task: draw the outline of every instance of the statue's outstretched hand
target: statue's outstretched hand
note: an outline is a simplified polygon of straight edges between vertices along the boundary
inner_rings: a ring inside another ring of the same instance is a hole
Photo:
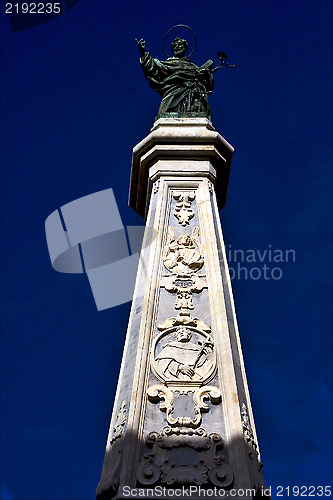
[[[135,39],[139,47],[141,54],[142,57],[145,53],[145,40],[141,39],[139,40]]]

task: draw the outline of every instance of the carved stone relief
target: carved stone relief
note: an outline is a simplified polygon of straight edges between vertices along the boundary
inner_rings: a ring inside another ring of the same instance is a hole
[[[119,412],[116,417],[116,421],[113,430],[113,432],[110,444],[114,443],[114,441],[115,441],[123,436],[124,432],[124,428],[126,424],[127,420],[127,416],[126,415],[127,411],[126,407],[126,403],[127,402],[123,401],[120,408]]]
[[[192,297],[192,293],[199,293],[205,288],[207,288],[207,282],[203,279],[197,275],[193,275],[190,277],[182,277],[171,275],[162,279],[161,283],[161,287],[164,287],[168,292],[177,294],[177,298],[175,304],[175,309],[179,309],[183,312],[194,309]]]
[[[151,402],[156,403],[160,400],[160,410],[165,411],[167,421],[170,426],[177,426],[195,428],[201,424],[201,413],[204,412],[209,411],[209,406],[205,402],[205,400],[209,400],[214,404],[219,404],[221,401],[221,392],[217,387],[211,386],[206,386],[199,388],[180,388],[174,389],[174,392],[179,392],[186,395],[193,392],[194,418],[183,416],[174,417],[174,403],[173,399],[174,395],[172,390],[163,385],[153,385],[148,390],[148,398]]]
[[[188,277],[192,275],[197,271],[202,268],[204,261],[199,241],[199,230],[196,226],[192,232],[191,237],[189,234],[181,235],[177,240],[173,228],[169,226],[168,237],[165,255],[163,261],[164,265],[171,273],[181,277]]]
[[[192,294],[191,290],[185,289],[177,289],[177,299],[175,305],[175,309],[187,310],[189,309],[193,311],[194,307],[192,299]]]
[[[223,445],[221,435],[212,433],[208,434],[201,426],[203,412],[209,412],[210,406],[206,403],[220,404],[222,398],[219,388],[207,384],[213,377],[216,371],[216,359],[213,340],[209,333],[211,329],[200,320],[187,314],[179,314],[178,318],[169,318],[165,322],[180,323],[167,328],[159,324],[159,332],[155,338],[152,346],[151,363],[152,369],[156,376],[164,384],[156,384],[149,387],[147,393],[149,402],[159,405],[160,410],[165,413],[168,426],[163,428],[161,432],[151,432],[146,439],[146,445],[153,450],[144,456],[139,464],[138,479],[142,485],[154,484],[158,481],[164,484],[212,484],[226,487],[232,483],[233,475],[224,458],[216,453],[217,448],[222,449]],[[175,409],[175,397],[187,399],[178,408],[178,415]],[[182,323],[192,323],[194,326],[186,326]],[[198,324],[205,328],[199,329]]]
[[[203,288],[207,288],[207,281],[195,274],[204,264],[199,238],[199,230],[196,226],[192,231],[192,235],[187,234],[183,235],[176,239],[173,227],[169,227],[168,236],[164,260],[164,265],[172,274],[163,277],[161,281],[160,286],[165,288],[168,292],[176,294],[175,309],[184,313],[194,309],[192,294],[201,292]]]
[[[153,187],[153,193],[156,194],[158,192],[160,183],[160,182],[159,178],[158,180],[154,182]]]
[[[213,194],[214,190],[214,186],[212,182],[209,180],[208,181],[208,186],[210,194]]]
[[[172,485],[177,484],[192,484],[201,485],[209,483],[219,487],[227,488],[231,486],[233,479],[233,474],[221,452],[223,448],[223,441],[220,435],[216,433],[208,434],[204,428],[193,429],[173,428],[167,425],[160,433],[156,432],[149,433],[146,439],[146,444],[152,451],[144,455],[139,465],[138,472],[138,481],[144,485],[154,485],[160,480],[162,484]],[[184,460],[185,456],[191,457],[190,463]]]
[[[188,225],[190,220],[194,217],[194,212],[190,205],[195,198],[195,191],[174,191],[172,194],[173,198],[177,201],[175,205],[174,212],[173,212],[175,216],[178,220],[180,224],[184,226]]]
[[[252,482],[253,487],[256,491],[260,491],[260,489],[265,488],[262,472],[263,464],[259,459],[259,455],[258,446],[255,440],[252,427],[249,418],[247,408],[245,403],[243,402],[241,409],[242,424],[244,437],[246,442],[249,449],[248,455],[249,459],[249,470]]]
[[[151,368],[154,374],[161,383],[150,386],[147,391],[148,401],[153,404],[158,404],[161,411],[165,413],[165,418],[168,425],[160,431],[149,432],[144,444],[152,451],[145,454],[139,464],[138,471],[138,482],[144,485],[151,485],[159,482],[165,484],[210,484],[228,488],[233,482],[233,474],[224,457],[217,452],[223,449],[222,437],[216,433],[209,433],[202,426],[202,413],[210,410],[209,402],[215,405],[220,404],[222,399],[220,388],[208,384],[213,378],[217,369],[215,348],[210,326],[198,317],[191,316],[190,311],[195,310],[192,298],[193,293],[201,293],[207,286],[205,275],[197,275],[205,263],[200,243],[198,227],[193,228],[191,234],[183,234],[177,238],[173,228],[169,227],[163,260],[163,264],[170,274],[162,276],[160,286],[175,295],[174,309],[179,310],[178,316],[169,317],[156,326],[158,331],[153,341],[151,349]],[[191,203],[195,198],[195,192],[172,192],[177,202],[173,213],[183,227],[187,225],[194,215]]]
[[[186,382],[196,383],[201,385],[211,377],[215,370],[216,364],[213,339],[207,332],[181,325],[164,330],[154,339],[152,351],[152,368],[159,379],[166,383],[176,381],[179,383]]]
[[[244,437],[248,444],[250,444],[253,449],[254,450],[256,455],[258,455],[258,447],[256,442],[254,436],[251,424],[248,415],[247,408],[245,403],[243,403],[241,409],[242,424]]]
[[[164,322],[157,325],[157,330],[162,331],[180,325],[191,326],[208,333],[211,332],[211,327],[203,322],[205,321],[198,318],[194,317],[193,318],[189,312],[180,312],[177,317],[173,317],[167,318]]]

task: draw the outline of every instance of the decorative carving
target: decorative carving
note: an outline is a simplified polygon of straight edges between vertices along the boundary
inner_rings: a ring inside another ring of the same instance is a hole
[[[173,395],[172,391],[165,386],[159,385],[153,385],[148,388],[147,392],[148,398],[152,403],[156,403],[160,400],[160,411],[164,411],[168,414],[170,413],[170,409],[172,409],[171,414],[173,410]]]
[[[221,401],[221,394],[220,389],[214,386],[205,386],[195,391],[193,396],[193,400],[196,406],[202,411],[209,411],[209,406],[203,400],[210,400],[214,404],[219,404]]]
[[[160,183],[160,182],[159,178],[158,180],[154,182],[153,187],[153,193],[156,194],[158,192]]]
[[[180,224],[184,226],[188,225],[190,220],[194,217],[194,212],[190,205],[195,198],[195,191],[176,191],[172,193],[173,198],[177,201],[175,205],[174,212],[173,212],[175,216],[178,220]]]
[[[145,454],[143,458],[140,462],[138,466],[137,473],[137,478],[139,482],[143,485],[152,485],[156,483],[159,479],[161,474],[160,467],[154,463],[155,456],[157,453],[157,443],[160,436],[158,432],[154,431],[149,433],[146,439],[146,444],[149,448],[153,448],[152,452]]]
[[[208,181],[208,185],[209,191],[212,195],[214,191],[214,186],[212,182],[209,180]]]
[[[253,431],[248,415],[246,404],[243,402],[241,409],[242,425],[243,429],[243,433],[246,440],[252,447],[257,455],[259,455],[258,448],[257,444],[254,437]]]
[[[97,499],[112,498],[117,493],[119,486],[120,474],[122,461],[123,443],[122,438],[124,434],[124,428],[127,421],[126,412],[127,414],[126,403],[124,400],[117,415],[110,443],[111,447],[107,450],[101,480],[97,487],[96,494]]]
[[[168,387],[161,385],[153,385],[147,390],[148,398],[152,403],[160,402],[160,410],[166,412],[166,418],[169,425],[173,427],[176,426],[195,428],[201,424],[201,413],[204,412],[209,411],[209,406],[205,402],[205,400],[209,400],[214,404],[219,404],[221,401],[221,392],[217,387],[211,386],[205,386],[194,390],[190,388],[180,390],[177,388],[174,390],[187,394],[194,391],[193,398],[195,418],[185,416],[173,417],[174,411],[173,392]]]
[[[198,276],[194,274],[202,267],[204,262],[199,241],[199,231],[197,227],[194,228],[191,236],[187,234],[181,236],[176,240],[174,229],[169,226],[168,237],[164,261],[165,266],[172,274],[164,277],[161,281],[161,286],[164,286],[167,291],[177,294],[175,305],[175,309],[179,310],[183,313],[194,309],[192,297],[193,292],[200,293],[204,287],[207,287],[207,283]]]
[[[214,433],[208,434],[204,428],[192,429],[172,428],[166,425],[160,433],[156,432],[149,433],[146,439],[146,445],[153,450],[149,453],[145,454],[138,467],[138,481],[144,485],[153,485],[159,480],[164,484],[193,484],[200,485],[210,483],[216,486],[226,488],[230,487],[233,481],[233,474],[223,455],[217,453],[223,449],[223,441],[221,435]],[[189,448],[190,453],[184,453],[183,448]],[[172,455],[169,454],[172,449]]]
[[[165,483],[169,485],[173,485],[174,483],[183,484],[191,484],[201,485],[207,482],[207,477],[208,467],[205,465],[204,460],[200,459],[193,464],[189,465],[180,465],[176,466],[171,460],[167,459],[160,468],[162,475],[162,483]]]
[[[189,278],[180,277],[171,275],[162,279],[161,286],[165,288],[168,292],[173,293],[177,293],[177,297],[175,305],[175,309],[179,309],[183,312],[194,309],[192,297],[192,293],[199,293],[204,289],[202,288],[207,288],[207,282],[196,275],[193,275]]]
[[[177,317],[173,317],[167,318],[164,322],[157,325],[157,330],[162,331],[181,325],[194,327],[205,332],[211,332],[211,327],[203,322],[201,319],[197,318],[191,316],[189,312],[180,312]]]
[[[194,307],[192,299],[192,294],[191,290],[186,289],[180,290],[182,289],[178,290],[177,291],[177,299],[175,305],[175,309],[187,310],[189,309],[193,311]]]
[[[157,336],[154,342],[153,351],[154,358],[152,361],[153,368],[160,379],[166,382],[175,380],[179,382],[185,381],[200,382],[200,384],[207,379],[215,367],[215,356],[213,352],[214,346],[212,337],[198,330],[194,330],[184,326],[179,326],[163,333]],[[193,335],[196,343],[191,342]],[[173,336],[176,340],[172,339]]]
[[[166,269],[180,277],[189,277],[202,268],[204,261],[199,241],[199,231],[198,226],[194,228],[191,236],[188,234],[182,235],[176,240],[174,229],[169,227],[167,244],[165,256],[163,262]]]
[[[124,428],[126,424],[127,420],[127,416],[126,415],[127,411],[126,407],[126,403],[127,402],[123,401],[120,408],[119,412],[116,417],[116,421],[113,429],[112,438],[110,442],[110,444],[112,444],[118,439],[122,437],[124,433]]]
[[[259,456],[258,446],[256,442],[251,424],[249,418],[247,408],[245,403],[243,402],[241,409],[242,424],[244,437],[248,446],[250,451],[248,452],[249,460],[249,470],[252,482],[253,488],[257,491],[262,490],[265,486],[262,473],[263,463],[260,461]]]

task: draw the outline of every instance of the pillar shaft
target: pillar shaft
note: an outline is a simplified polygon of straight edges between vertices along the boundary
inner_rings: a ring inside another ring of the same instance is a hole
[[[97,489],[99,499],[127,498],[129,489],[196,487],[204,489],[249,490],[242,498],[251,498],[264,487],[259,454],[246,378],[218,209],[225,201],[233,149],[213,128],[207,119],[159,119],[147,138],[134,148],[131,180],[130,205],[146,217],[146,226],[120,373],[108,439],[101,481]]]

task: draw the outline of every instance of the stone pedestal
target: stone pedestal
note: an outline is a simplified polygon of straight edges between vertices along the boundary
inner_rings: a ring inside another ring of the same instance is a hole
[[[130,206],[147,219],[136,283],[101,479],[97,489],[99,500],[140,496],[169,498],[163,489],[179,490],[178,498],[188,498],[182,487],[191,492],[191,498],[202,498],[204,490],[214,490],[214,496],[221,499],[221,490],[226,498],[251,498],[264,488],[260,459],[243,361],[228,269],[218,210],[225,204],[233,148],[215,130],[207,118],[165,118],[156,121],[150,134],[134,148],[130,190]]]

